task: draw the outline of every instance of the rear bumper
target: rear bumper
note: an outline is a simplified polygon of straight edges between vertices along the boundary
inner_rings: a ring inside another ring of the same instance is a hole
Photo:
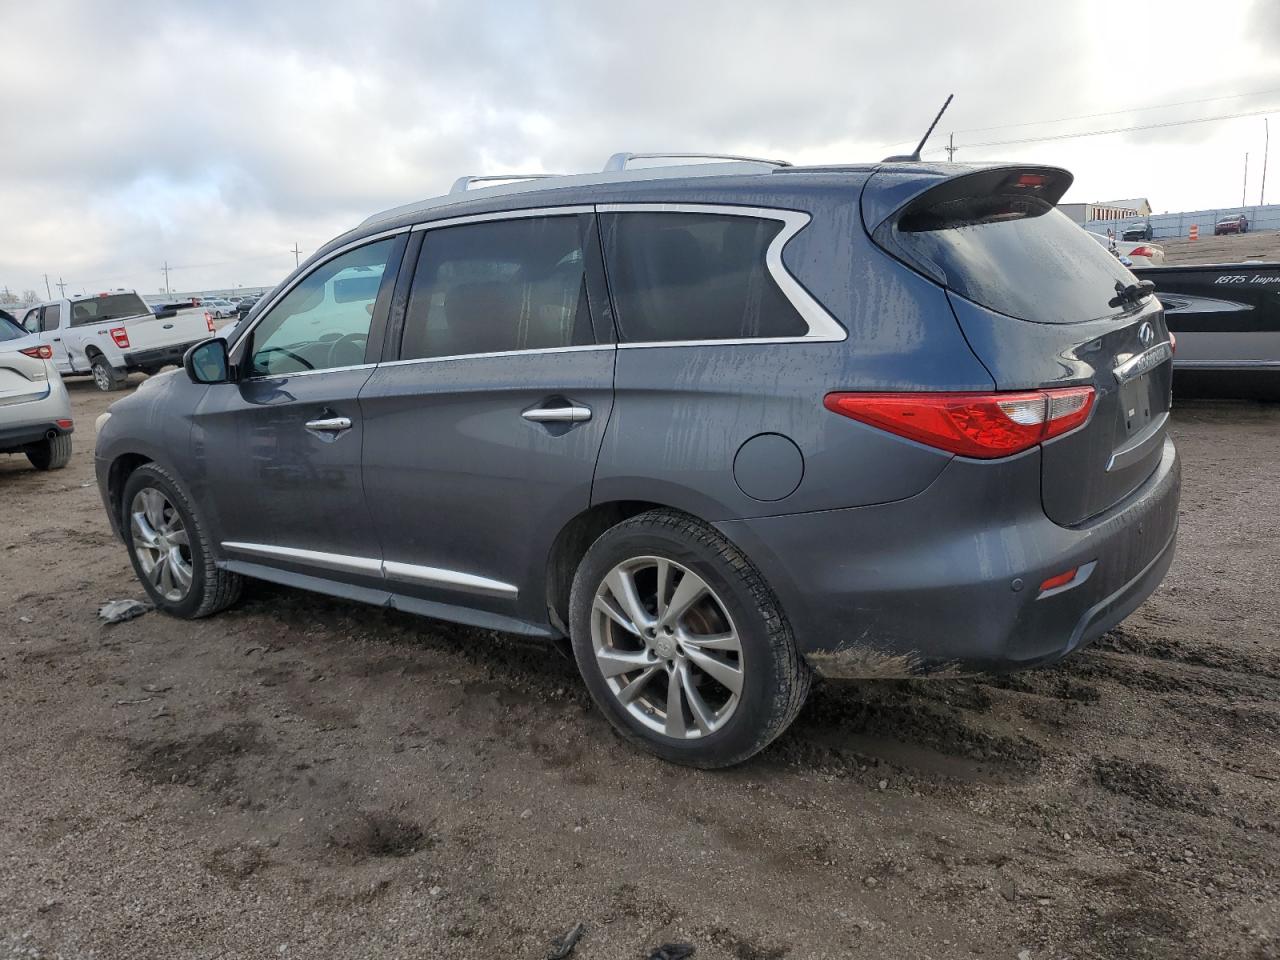
[[[0,426],[0,452],[16,450],[26,446],[46,439],[50,434],[59,435],[71,434],[75,427],[62,427],[55,421],[43,421],[11,426]]]
[[[1175,554],[1181,467],[1174,444],[1166,437],[1158,467],[1142,486],[1105,514],[1077,527],[1060,527],[1045,516],[1040,499],[1040,450],[995,463],[955,459],[928,489],[910,499],[882,505],[770,518],[722,522],[716,526],[752,558],[776,592],[802,652],[820,675],[839,677],[884,677],[1001,672],[1050,663],[1089,643],[1131,613],[1159,585]],[[1081,571],[1070,586],[1040,594],[1040,583],[1076,566]]]
[[[196,340],[188,342],[149,350],[123,353],[123,358],[127,369],[137,369],[170,365],[181,365],[184,356],[188,349],[204,340]]]

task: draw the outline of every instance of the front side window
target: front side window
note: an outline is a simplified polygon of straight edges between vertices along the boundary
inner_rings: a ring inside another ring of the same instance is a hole
[[[401,350],[401,359],[457,356],[584,345],[594,342],[588,305],[584,245],[591,230],[591,216],[563,215],[512,219],[445,227],[426,231],[410,295]]]
[[[273,307],[253,331],[249,351],[249,374],[256,376],[278,375],[358,365],[364,363],[372,318],[380,292],[389,296],[390,278],[395,274],[387,262],[399,248],[399,239],[392,237],[348,252],[318,266]]]
[[[779,288],[766,266],[766,251],[785,224],[777,220],[727,214],[636,211],[604,215],[601,221],[607,270],[615,304],[620,336],[623,343],[802,337],[809,332],[807,323]]]
[[[60,320],[60,304],[51,304],[43,308],[40,321],[40,330],[43,332],[50,332],[55,331],[59,328]]]

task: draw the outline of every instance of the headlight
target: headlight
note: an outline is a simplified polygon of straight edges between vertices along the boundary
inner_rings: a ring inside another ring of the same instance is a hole
[[[100,433],[102,429],[111,416],[112,415],[109,411],[103,413],[96,418],[95,423],[95,433]]]

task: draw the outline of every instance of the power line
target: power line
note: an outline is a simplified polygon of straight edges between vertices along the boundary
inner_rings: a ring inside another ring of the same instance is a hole
[[[1266,109],[1218,116],[1126,126],[1106,129],[1006,140],[964,144],[959,145],[955,149],[967,149],[1014,145],[1064,140],[1152,129],[1164,128],[1265,115],[1277,112],[1277,107]],[[932,153],[948,148],[933,148]]]
[[[954,131],[958,133],[983,132],[1000,129],[1009,129],[1079,120],[1121,115],[1226,100],[1268,95],[1280,92],[1280,88],[1248,93],[1202,98],[1163,104],[1066,117],[1047,120],[1028,121],[977,128],[971,128]]]

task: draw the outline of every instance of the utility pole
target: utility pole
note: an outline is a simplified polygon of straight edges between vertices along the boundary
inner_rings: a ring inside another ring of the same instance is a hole
[[[46,285],[46,290],[47,296],[50,300],[52,299],[51,292],[48,275],[49,274],[45,273],[44,278]]]
[[[948,162],[953,162],[954,154],[957,149],[954,144],[954,133],[950,133],[949,136],[948,146],[945,148],[948,154]]]
[[[300,264],[300,249],[298,244],[295,240],[295,245],[292,250],[295,254],[295,270]]]
[[[1248,159],[1249,155],[1246,151],[1244,159],[1244,178],[1242,190],[1242,210],[1246,203],[1248,164]]]
[[[1265,186],[1268,160],[1269,146],[1269,125],[1268,118],[1264,118],[1264,157],[1262,171],[1260,196],[1259,205],[1265,205]]]
[[[169,275],[170,269],[166,259],[161,269],[164,275],[164,288],[163,292],[167,295],[170,293],[169,284]]]
[[[66,284],[60,276],[56,284],[59,288],[60,292],[60,298],[65,296],[65,290]]]

